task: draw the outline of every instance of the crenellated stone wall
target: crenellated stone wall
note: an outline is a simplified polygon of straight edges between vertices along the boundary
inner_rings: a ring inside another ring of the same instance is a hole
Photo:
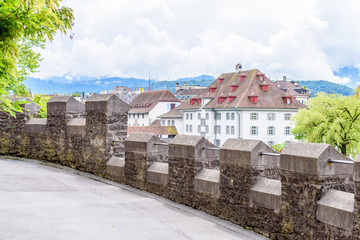
[[[66,96],[52,98],[48,104],[48,119],[30,118],[29,110],[34,117],[38,109],[33,103],[24,105],[25,111],[12,118],[0,112],[0,154],[39,159],[57,163],[105,177],[124,184],[160,195],[175,201],[201,210],[213,215],[251,229],[273,239],[360,239],[360,157],[353,164],[329,163],[329,158],[350,161],[328,144],[302,143],[290,143],[279,156],[262,154],[275,152],[262,141],[241,139],[228,139],[219,149],[201,136],[177,136],[168,143],[150,133],[138,133],[127,136],[127,112],[131,107],[112,94],[92,96],[84,105],[78,102],[74,98]]]

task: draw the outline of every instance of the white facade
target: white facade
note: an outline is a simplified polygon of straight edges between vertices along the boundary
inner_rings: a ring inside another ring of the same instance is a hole
[[[220,146],[229,138],[252,139],[258,139],[270,145],[280,143],[294,141],[294,137],[290,131],[294,126],[291,122],[291,118],[299,109],[260,109],[256,108],[252,109],[200,109],[189,110],[183,110],[183,134],[190,135],[196,135],[203,136],[216,145]]]
[[[151,109],[148,113],[129,113],[128,116],[128,126],[149,126],[156,120],[160,118],[157,118],[161,115],[166,113],[171,110],[171,106],[177,106],[180,104],[177,102],[158,102],[155,107]]]
[[[161,126],[175,126],[177,130],[179,135],[180,135],[184,134],[183,127],[183,119],[181,118],[170,118],[162,117],[161,120]]]

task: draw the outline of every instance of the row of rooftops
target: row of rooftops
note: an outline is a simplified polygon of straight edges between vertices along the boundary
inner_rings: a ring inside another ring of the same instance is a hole
[[[199,96],[193,97],[182,103],[176,108],[179,110],[205,108],[270,108],[293,109],[303,108],[307,107],[295,99],[297,95],[306,95],[311,94],[306,89],[299,87],[298,92],[294,84],[287,82],[273,82],[257,69],[252,70],[242,71],[222,74],[209,85],[206,89],[201,89]],[[168,90],[161,90],[141,93],[131,102],[132,108],[129,113],[146,113],[152,110],[158,102],[181,102],[177,97]],[[208,99],[205,104],[204,99]],[[175,115],[179,115],[177,112]]]

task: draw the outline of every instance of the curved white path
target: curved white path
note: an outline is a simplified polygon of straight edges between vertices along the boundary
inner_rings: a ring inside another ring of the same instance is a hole
[[[55,165],[47,166],[38,161],[26,160],[21,161],[0,158],[0,239],[64,239],[68,240],[73,239],[147,239],[185,239],[224,240],[239,239],[264,239],[263,237],[230,223],[211,216],[204,213],[170,201],[152,194],[68,168]]]

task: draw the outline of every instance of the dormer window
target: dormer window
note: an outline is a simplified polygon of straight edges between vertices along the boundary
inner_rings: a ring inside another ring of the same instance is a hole
[[[249,99],[251,103],[256,104],[258,100],[258,96],[248,96]]]
[[[241,75],[240,78],[240,82],[242,82],[246,77],[246,75]]]
[[[195,99],[191,99],[190,102],[191,105],[195,104],[198,100],[199,99],[193,98]]]
[[[264,81],[264,74],[258,74],[257,76],[259,81],[262,82]]]
[[[268,89],[269,85],[267,84],[261,84],[260,87],[262,88],[263,92],[268,92]]]
[[[238,85],[231,85],[230,88],[231,92],[233,92],[237,89]]]
[[[290,104],[292,104],[292,97],[286,96],[288,97],[283,97],[284,102],[289,105]]]
[[[218,97],[218,104],[220,104],[225,101],[227,97]]]
[[[236,97],[237,96],[229,96],[228,99],[228,103],[232,102]]]
[[[224,78],[219,78],[218,80],[218,84],[221,84],[224,80]]]
[[[200,98],[198,99],[197,100],[197,104],[201,104],[202,103],[202,99]]]
[[[209,89],[209,93],[213,93],[217,88],[213,87]]]

